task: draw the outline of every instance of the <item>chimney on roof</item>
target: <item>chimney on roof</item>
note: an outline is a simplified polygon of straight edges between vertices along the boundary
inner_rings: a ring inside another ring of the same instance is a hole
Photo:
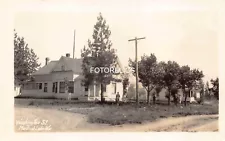
[[[66,57],[70,57],[70,54],[68,53],[66,53]]]
[[[47,57],[45,59],[45,65],[47,65],[50,59]]]

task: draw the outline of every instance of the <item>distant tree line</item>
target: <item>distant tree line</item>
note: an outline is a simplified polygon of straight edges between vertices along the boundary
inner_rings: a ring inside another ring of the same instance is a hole
[[[205,92],[204,84],[202,79],[204,76],[203,71],[202,71],[198,69],[191,69],[188,65],[180,66],[177,62],[173,61],[163,62],[164,61],[159,62],[157,61],[157,57],[153,54],[148,55],[144,55],[142,56],[140,61],[138,61],[138,66],[139,74],[138,72],[139,80],[139,81],[147,91],[147,103],[149,103],[150,99],[150,92],[154,89],[156,90],[153,94],[153,103],[155,103],[155,99],[156,95],[160,92],[162,88],[167,88],[168,92],[165,97],[168,99],[168,105],[170,105],[171,99],[172,96],[174,101],[175,105],[177,105],[179,96],[178,95],[178,89],[182,89],[182,91],[185,96],[184,104],[186,105],[187,103],[187,97],[193,87],[198,87],[201,91],[201,98],[205,97],[203,95]],[[211,82],[213,86],[212,91],[217,99],[219,99],[219,80],[217,77],[215,80],[211,80]],[[135,65],[136,65],[135,61],[134,61],[130,59],[129,62],[129,66],[135,69],[134,74],[133,72],[134,76],[136,72]]]

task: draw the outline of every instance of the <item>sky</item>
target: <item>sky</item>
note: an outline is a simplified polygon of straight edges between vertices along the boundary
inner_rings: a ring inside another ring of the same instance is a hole
[[[128,42],[128,40],[137,37],[146,37],[146,39],[138,41],[138,60],[144,54],[149,55],[153,52],[159,61],[166,61],[170,60],[178,62],[181,65],[188,65],[192,68],[197,68],[203,71],[205,75],[205,81],[218,77],[218,28],[218,18],[216,9],[217,5],[208,0],[203,1],[199,0],[141,0],[108,1],[98,0],[90,2],[77,0],[71,1],[55,1],[51,0],[33,1],[24,0],[24,3],[17,5],[14,18],[14,26],[19,36],[23,36],[28,44],[28,47],[33,49],[39,58],[39,62],[43,65],[45,64],[45,57],[49,57],[52,60],[57,60],[63,55],[70,53],[72,57],[74,29],[76,30],[75,41],[75,57],[80,58],[81,49],[87,44],[88,39],[92,39],[93,27],[97,20],[97,17],[100,11],[107,22],[112,33],[110,38],[123,66],[127,66],[129,57],[134,59],[135,51],[134,42]]]

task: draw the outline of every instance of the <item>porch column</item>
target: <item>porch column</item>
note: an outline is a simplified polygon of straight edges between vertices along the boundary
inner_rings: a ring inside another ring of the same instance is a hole
[[[94,84],[94,97],[95,99],[96,91],[96,84]]]

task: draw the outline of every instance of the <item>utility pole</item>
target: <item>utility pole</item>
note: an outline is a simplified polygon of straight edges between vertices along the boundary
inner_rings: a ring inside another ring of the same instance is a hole
[[[135,37],[134,39],[127,40],[130,41],[135,41],[135,55],[136,69],[136,100],[137,104],[139,104],[139,100],[138,85],[138,64],[137,51],[138,53],[137,46],[137,41],[143,39],[145,39],[145,37],[139,38]]]
[[[75,29],[74,31],[74,35],[73,48],[73,58],[74,60],[75,52]]]

